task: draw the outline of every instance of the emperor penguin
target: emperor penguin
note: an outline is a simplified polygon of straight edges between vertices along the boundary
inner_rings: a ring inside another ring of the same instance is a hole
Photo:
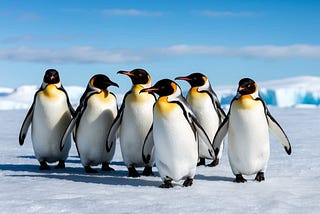
[[[61,141],[60,148],[63,149],[65,142],[65,137],[70,135],[74,129],[74,139],[79,156],[86,173],[97,173],[98,171],[90,167],[102,164],[102,171],[114,171],[109,165],[114,156],[116,144],[113,144],[108,153],[106,149],[107,136],[118,111],[116,96],[108,90],[108,86],[113,86],[120,87],[106,76],[102,74],[95,74],[90,80],[84,93],[80,99],[80,103],[77,109],[74,117],[72,121],[69,125]]]
[[[61,83],[58,71],[54,69],[48,69],[45,73],[41,87],[37,91],[34,96],[33,102],[23,122],[19,136],[19,142],[22,146],[31,123],[31,137],[35,156],[40,163],[40,170],[49,170],[50,166],[46,163],[51,163],[59,161],[58,165],[54,168],[65,168],[65,160],[67,159],[71,144],[71,135],[67,136],[64,149],[60,151],[59,146],[60,140],[64,132],[71,120],[74,113],[74,109],[70,103],[69,98],[66,91],[63,87]]]
[[[153,111],[154,122],[145,140],[142,156],[147,163],[154,152],[156,165],[163,183],[159,186],[162,188],[169,188],[173,187],[172,181],[177,181],[184,180],[183,186],[187,187],[193,185],[193,179],[195,175],[198,158],[198,145],[200,138],[207,146],[208,153],[211,155],[211,159],[214,159],[214,151],[210,141],[206,133],[200,124],[188,103],[182,96],[180,87],[173,81],[168,79],[159,80],[154,86],[142,90],[142,92],[153,92],[159,95],[159,97],[154,106]]]
[[[255,180],[260,182],[265,180],[265,172],[266,170],[270,152],[269,137],[269,129],[278,137],[288,155],[291,155],[291,146],[287,136],[279,124],[271,114],[262,98],[259,96],[257,84],[250,78],[242,78],[239,82],[237,94],[231,102],[229,111],[226,118],[220,126],[215,136],[213,147],[217,155],[219,151],[220,145],[224,137],[228,134],[228,156],[230,165],[233,173],[236,177],[234,182],[241,183],[248,181],[242,175],[251,175],[255,174]]]
[[[188,82],[191,87],[189,90],[186,98],[197,118],[202,126],[206,132],[211,142],[213,142],[214,137],[217,130],[219,126],[222,122],[226,116],[225,112],[222,108],[218,98],[216,94],[213,90],[210,83],[208,78],[204,74],[200,73],[193,73],[187,76],[174,78],[177,80],[184,80]],[[199,154],[200,160],[197,165],[205,165],[205,159],[210,157],[206,149],[206,145],[201,142],[199,149]],[[206,166],[215,166],[218,164],[222,154],[223,142],[219,148],[220,152],[218,157],[211,163]]]
[[[129,76],[132,82],[132,89],[126,93],[124,97],[118,114],[110,130],[108,138],[107,149],[108,151],[115,142],[117,134],[119,131],[120,144],[122,157],[125,164],[128,169],[128,177],[139,177],[140,175],[136,169],[136,167],[145,167],[141,175],[148,176],[153,175],[152,169],[153,161],[151,161],[147,164],[145,164],[142,158],[142,149],[143,143],[152,124],[153,118],[152,108],[156,100],[155,96],[146,92],[140,93],[142,89],[151,86],[151,78],[147,71],[143,69],[135,69],[131,71],[120,71],[117,73]]]

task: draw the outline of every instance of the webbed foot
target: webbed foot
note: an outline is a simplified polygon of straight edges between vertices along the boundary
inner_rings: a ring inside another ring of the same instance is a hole
[[[244,178],[243,177],[241,174],[237,174],[235,179],[234,182],[239,183],[244,183],[248,181]]]

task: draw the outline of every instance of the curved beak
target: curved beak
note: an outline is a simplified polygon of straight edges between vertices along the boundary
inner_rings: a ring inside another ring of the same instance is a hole
[[[149,88],[145,88],[141,90],[140,91],[139,93],[147,92],[148,93],[157,92],[158,90],[158,88],[151,87]]]
[[[175,80],[181,80],[189,81],[193,80],[189,77],[187,76],[185,77],[176,77]]]
[[[110,86],[114,86],[119,88],[119,85],[116,83],[111,81],[106,83],[108,84],[106,85]]]
[[[132,72],[126,71],[121,70],[116,73],[121,74],[122,74],[126,75],[130,77],[133,77],[135,75],[131,73]]]

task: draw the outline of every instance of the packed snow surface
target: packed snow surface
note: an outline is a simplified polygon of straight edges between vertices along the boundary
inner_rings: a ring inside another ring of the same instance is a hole
[[[297,77],[258,83],[260,94],[265,101],[269,105],[283,107],[318,107],[320,104],[320,77],[301,76],[303,77]],[[22,86],[14,89],[8,88],[0,88],[0,110],[25,109],[29,108],[32,102],[34,94],[39,87],[32,85],[30,86]],[[228,105],[236,93],[237,85],[231,86],[217,86],[213,85],[213,88],[220,99],[222,105]],[[79,100],[85,88],[78,86],[64,86],[67,92],[73,105],[77,106]],[[118,94],[117,96],[119,104],[121,103],[123,94]],[[185,92],[189,88],[182,88]]]
[[[115,157],[111,165],[117,171],[113,172],[103,172],[99,170],[99,174],[90,175],[85,173],[81,165],[74,144],[66,163],[66,168],[62,170],[39,171],[38,161],[35,159],[29,133],[23,146],[19,146],[18,139],[19,130],[27,110],[6,110],[0,111],[1,124],[0,131],[0,213],[93,213],[235,213],[319,213],[320,205],[320,142],[320,130],[319,126],[320,108],[280,108],[271,106],[270,111],[282,126],[290,139],[292,147],[292,155],[288,156],[279,142],[275,137],[271,137],[271,153],[265,180],[261,183],[253,181],[255,176],[247,176],[248,182],[243,184],[232,183],[234,176],[231,171],[225,149],[220,163],[217,167],[211,168],[202,166],[198,167],[193,186],[189,187],[183,187],[181,182],[175,184],[174,188],[168,189],[157,188],[162,182],[154,166],[155,177],[127,178],[127,170],[123,163],[119,145],[117,145]]]

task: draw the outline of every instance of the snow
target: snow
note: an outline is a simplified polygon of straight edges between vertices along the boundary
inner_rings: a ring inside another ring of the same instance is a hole
[[[303,76],[297,77],[279,80],[275,80],[264,82],[257,82],[260,89],[260,94],[266,102],[269,105],[281,107],[294,107],[298,106],[299,108],[312,105],[316,107],[320,106],[320,77]],[[0,110],[25,109],[29,108],[32,102],[34,93],[35,93],[38,87],[34,85],[21,86],[15,89],[7,88],[0,88]],[[222,105],[228,105],[236,93],[237,85],[232,86],[212,86],[220,99]],[[79,100],[85,88],[77,86],[65,86],[73,106],[77,106]],[[117,94],[118,102],[122,102],[123,94]]]
[[[161,180],[155,167],[156,176],[152,177],[128,178],[126,168],[123,163],[118,144],[115,156],[111,166],[115,168],[116,172],[100,172],[99,174],[89,175],[85,173],[81,165],[73,144],[65,169],[46,172],[38,171],[38,163],[34,156],[29,132],[23,147],[19,146],[18,139],[19,130],[27,110],[6,110],[0,111],[1,124],[0,129],[0,189],[0,213],[122,213],[279,213],[318,213],[320,208],[320,182],[320,146],[319,142],[320,136],[319,122],[320,118],[320,108],[280,108],[271,106],[270,111],[282,126],[291,140],[293,154],[289,157],[275,137],[271,137],[271,153],[265,181],[260,183],[253,181],[254,177],[247,177],[249,182],[242,184],[233,183],[233,175],[230,168],[225,149],[220,163],[216,168],[210,168],[202,166],[197,168],[197,173],[192,187],[182,187],[182,183],[175,183],[175,187],[171,189],[160,189]]]

